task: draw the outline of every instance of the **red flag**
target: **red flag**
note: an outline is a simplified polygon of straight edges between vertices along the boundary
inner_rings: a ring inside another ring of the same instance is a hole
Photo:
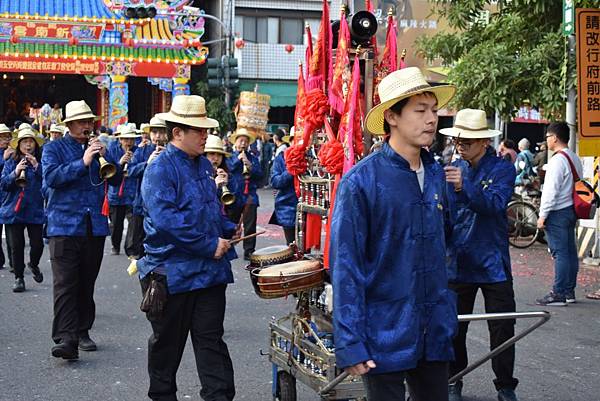
[[[311,60],[313,53],[313,47],[312,34],[310,26],[308,24],[305,26],[305,30],[307,37],[307,45],[305,57],[305,65],[307,69],[306,79],[307,78],[309,78],[310,74],[309,68],[311,61]]]
[[[331,73],[331,56],[332,32],[329,14],[329,6],[327,0],[323,0],[323,8],[316,49],[314,51],[309,68],[309,72],[306,84],[306,89],[309,90],[317,88],[325,90],[328,86],[328,80]]]
[[[386,37],[386,41],[380,67],[385,72],[384,76],[398,69],[397,35],[397,30],[395,21],[392,14],[388,12],[387,24],[388,22]]]
[[[344,164],[343,173],[345,173],[355,164],[356,153],[362,153],[362,131],[360,122],[362,118],[361,114],[360,99],[360,76],[359,57],[357,52],[355,58],[349,92],[347,97],[343,116],[340,125],[339,134],[344,150]]]
[[[336,53],[336,57],[335,66],[329,88],[329,103],[331,106],[339,115],[343,114],[345,105],[344,82],[348,80],[343,77],[348,70],[349,62],[349,55],[348,50],[351,38],[344,7],[342,7],[340,19],[340,26],[338,40],[338,45]]]
[[[304,120],[303,116],[304,110],[305,88],[305,81],[303,73],[303,67],[300,62],[299,69],[299,73],[297,86],[297,90],[296,105],[294,117],[294,136],[292,144],[296,144],[299,138],[302,138],[303,134],[303,130]]]

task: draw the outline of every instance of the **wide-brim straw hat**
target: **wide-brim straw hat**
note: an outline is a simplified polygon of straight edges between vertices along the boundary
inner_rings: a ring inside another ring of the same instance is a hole
[[[146,123],[142,123],[141,125],[140,123],[140,129],[139,129],[142,133],[146,133],[146,134],[150,132],[150,124]]]
[[[139,134],[135,124],[131,123],[127,123],[129,124],[122,124],[117,126],[116,135],[117,133],[116,138],[119,139],[133,139],[138,138],[142,135]]]
[[[39,137],[36,131],[29,127],[25,127],[17,130],[17,137],[12,139],[10,143],[10,147],[17,150],[19,143],[22,139],[29,138],[33,138],[37,143],[39,147],[43,146],[45,142],[44,139]]]
[[[208,135],[204,150],[205,153],[218,153],[230,158],[231,154],[225,151],[224,144],[220,137],[210,134],[212,135]]]
[[[454,127],[448,128],[440,129],[440,133],[447,136],[468,139],[478,139],[491,138],[502,134],[497,130],[490,129],[489,130],[485,111],[476,109],[463,109],[457,112],[453,126]]]
[[[249,145],[256,141],[256,133],[253,131],[246,128],[240,127],[236,129],[236,130],[230,137],[230,142],[234,144],[239,136],[244,136],[248,137],[249,141]]]
[[[93,114],[91,109],[83,99],[79,101],[72,101],[66,104],[65,109],[65,119],[61,122],[66,123],[73,121],[80,120],[92,119],[97,120],[101,118]]]
[[[0,134],[12,134],[12,130],[7,126],[4,124],[0,124]]]
[[[165,121],[160,118],[156,116],[155,116],[151,118],[148,126],[150,129],[153,128],[165,128],[166,130],[166,126]]]
[[[181,124],[196,128],[218,128],[219,124],[218,121],[207,117],[205,102],[205,99],[200,96],[194,95],[180,95],[175,97],[174,96],[170,111],[166,113],[160,113],[154,116],[166,121]]]
[[[290,144],[295,134],[295,128],[296,127],[292,126],[288,135],[285,135],[282,139],[282,141],[288,144]]]
[[[53,124],[51,124],[50,129],[49,128],[48,132],[64,133],[64,131],[65,127],[61,125]]]
[[[399,101],[409,97],[427,92],[433,93],[437,99],[437,106],[440,108],[444,107],[454,96],[456,89],[453,85],[445,84],[432,85],[428,83],[420,69],[416,67],[408,67],[391,73],[382,79],[378,86],[378,91],[381,103],[371,109],[367,115],[366,120],[366,128],[374,135],[385,135],[384,126],[384,112],[390,108]]]

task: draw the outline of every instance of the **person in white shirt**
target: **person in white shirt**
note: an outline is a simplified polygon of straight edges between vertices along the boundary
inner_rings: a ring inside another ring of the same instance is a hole
[[[278,130],[273,136],[273,140],[275,144],[276,148],[275,155],[274,153],[273,159],[279,155],[279,153],[283,152],[287,149],[289,145],[283,139],[287,134],[287,132],[283,129],[278,129]]]
[[[548,149],[554,152],[554,156],[550,159],[547,165],[544,185],[542,193],[539,217],[537,224],[538,228],[545,230],[546,237],[555,265],[555,277],[552,291],[542,298],[536,300],[537,305],[558,306],[565,306],[569,303],[575,302],[575,289],[579,264],[576,244],[575,229],[577,218],[574,210],[572,193],[574,182],[569,160],[573,163],[578,175],[582,176],[582,163],[578,156],[568,148],[570,134],[568,125],[564,122],[556,122],[549,125],[547,129],[546,140]]]

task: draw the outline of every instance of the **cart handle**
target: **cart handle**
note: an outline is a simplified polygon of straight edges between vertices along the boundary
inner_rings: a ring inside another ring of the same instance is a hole
[[[487,320],[500,320],[526,318],[539,318],[540,320],[520,333],[515,335],[489,353],[449,379],[449,383],[453,383],[505,350],[512,345],[538,328],[549,320],[551,316],[549,312],[545,311],[535,311],[533,312],[490,313],[479,314],[461,315],[458,316],[458,322],[463,322]],[[348,377],[349,373],[344,371],[321,389],[318,394],[321,396],[328,393]]]

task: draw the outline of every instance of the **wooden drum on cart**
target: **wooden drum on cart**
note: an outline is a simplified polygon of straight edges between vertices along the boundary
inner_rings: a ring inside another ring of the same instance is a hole
[[[250,264],[247,268],[248,270],[252,270],[256,268],[263,268],[269,266],[293,261],[295,258],[295,252],[292,247],[285,245],[277,245],[275,246],[271,246],[259,249],[252,253],[250,257]]]
[[[251,271],[251,278],[255,291],[259,297],[268,299],[284,297],[305,290],[316,287],[322,286],[324,282],[324,269],[319,260],[302,260],[274,265],[262,269],[258,268]]]

